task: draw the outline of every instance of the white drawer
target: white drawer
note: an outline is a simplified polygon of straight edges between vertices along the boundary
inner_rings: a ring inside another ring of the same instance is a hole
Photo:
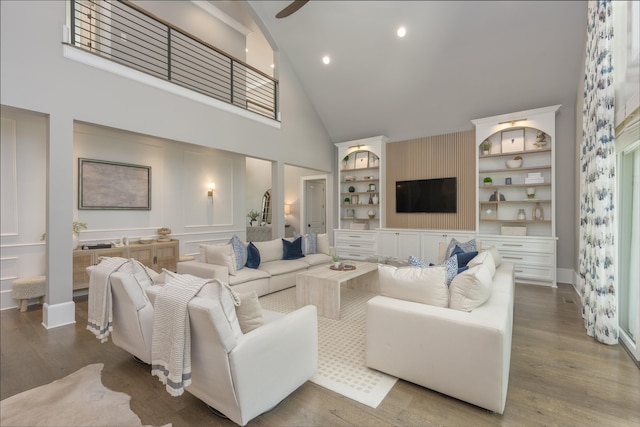
[[[335,236],[336,246],[338,241],[358,241],[367,242],[375,244],[378,235],[374,232],[361,232],[353,230],[335,230]]]
[[[555,276],[554,271],[551,267],[547,267],[527,265],[514,265],[514,271],[516,280],[517,282],[519,278],[522,281],[529,279],[536,281],[544,281],[555,282]]]
[[[337,248],[337,252],[341,259],[346,259],[366,261],[370,259],[372,256],[376,256],[374,252],[363,252],[346,250],[346,251]]]
[[[486,248],[494,245],[501,253],[518,252],[532,252],[547,253],[551,254],[555,253],[555,241],[553,240],[531,239],[523,236],[518,238],[507,237],[499,238],[478,238],[478,241],[482,242],[482,247]]]
[[[510,252],[501,251],[501,256],[503,261],[511,262],[515,265],[540,265],[548,267],[554,265],[554,258],[552,254],[534,253]]]

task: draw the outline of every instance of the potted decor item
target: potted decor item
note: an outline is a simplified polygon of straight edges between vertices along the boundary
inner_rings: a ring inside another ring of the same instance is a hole
[[[340,258],[335,252],[333,255],[332,253],[332,258],[333,262],[332,267],[335,269],[339,269],[341,265]]]
[[[349,155],[346,155],[343,159],[343,167],[345,170],[348,169]]]
[[[491,149],[492,143],[487,139],[488,140],[484,140],[481,145],[481,148],[483,155],[488,155]]]
[[[88,228],[87,223],[80,222],[76,221],[75,220],[72,224],[72,246],[73,250],[77,249],[79,242],[78,238],[79,236],[79,232]],[[40,240],[41,241],[45,241],[46,239],[46,232],[41,235]]]
[[[259,212],[255,211],[257,210],[251,209],[247,215],[250,219],[250,226],[252,227],[256,227],[258,224],[257,218],[259,217]]]
[[[485,186],[491,186],[492,184],[492,178],[490,177],[485,177],[483,181]]]

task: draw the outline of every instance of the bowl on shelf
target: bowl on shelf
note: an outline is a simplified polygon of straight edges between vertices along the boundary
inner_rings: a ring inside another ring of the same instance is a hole
[[[139,238],[139,243],[144,244],[149,244],[153,242],[153,239],[147,238],[141,238],[140,240]]]
[[[523,161],[522,157],[518,156],[517,155],[514,159],[508,160],[507,159],[506,164],[507,168],[511,169],[520,168],[522,165]]]
[[[355,176],[347,175],[349,176],[345,176],[345,181],[355,181],[356,179],[356,177]]]

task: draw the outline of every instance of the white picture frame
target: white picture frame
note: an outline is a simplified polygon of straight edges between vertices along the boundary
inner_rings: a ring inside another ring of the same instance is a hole
[[[356,152],[355,155],[355,169],[359,169],[368,168],[369,157],[368,152]]]
[[[501,147],[502,153],[506,153],[519,152],[524,151],[524,129],[517,129],[515,130],[502,131],[501,136]]]

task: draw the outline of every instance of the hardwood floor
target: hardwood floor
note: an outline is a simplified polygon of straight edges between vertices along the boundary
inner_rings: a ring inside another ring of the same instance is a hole
[[[640,425],[640,372],[622,347],[599,344],[585,334],[580,313],[579,298],[570,285],[562,284],[556,289],[518,284],[516,288],[511,368],[505,415],[499,415],[401,380],[393,388],[377,409],[373,409],[311,383],[307,382],[269,413],[261,415],[248,424],[255,426],[375,426],[398,425],[425,426],[431,425],[454,426],[623,426]],[[234,426],[233,422],[213,416],[203,403],[187,393],[177,399],[168,395],[159,381],[150,375],[149,367],[135,362],[130,355],[109,342],[102,344],[86,329],[87,299],[76,301],[76,324],[46,331],[42,325],[42,313],[39,306],[31,306],[25,314],[14,309],[0,313],[0,400],[65,376],[90,363],[104,363],[102,382],[108,388],[132,395],[131,406],[143,423],[158,426],[169,422],[175,426]]]

